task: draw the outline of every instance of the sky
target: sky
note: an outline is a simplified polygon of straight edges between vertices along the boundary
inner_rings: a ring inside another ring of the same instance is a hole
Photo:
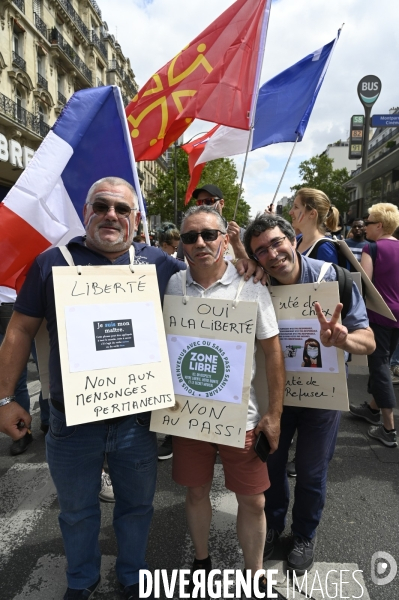
[[[392,0],[333,0],[273,0],[272,4],[261,79],[261,84],[335,38],[339,28],[345,23],[302,142],[298,143],[277,197],[291,196],[290,186],[300,183],[298,167],[300,162],[324,151],[328,144],[348,137],[350,118],[353,114],[362,114],[363,110],[357,95],[357,84],[364,75],[376,75],[382,80],[382,90],[371,114],[387,114],[390,108],[399,106],[399,3]],[[101,10],[110,32],[117,37],[125,57],[129,57],[137,82],[140,87],[156,72],[232,4],[232,0],[98,0]],[[293,144],[283,143],[259,149],[249,154],[244,180],[244,197],[251,207],[252,216],[266,207],[273,197]],[[208,131],[211,125],[197,120],[185,133],[186,142],[196,133]],[[240,178],[244,161],[242,155],[234,158]]]

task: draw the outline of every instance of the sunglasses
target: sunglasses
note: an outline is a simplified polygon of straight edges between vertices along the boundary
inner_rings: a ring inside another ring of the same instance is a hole
[[[378,222],[366,221],[365,222],[365,226],[367,226],[371,224],[378,224]]]
[[[136,208],[132,208],[128,205],[124,203],[118,203],[114,205],[108,205],[106,202],[96,201],[92,203],[88,203],[92,206],[93,212],[97,215],[104,215],[108,213],[112,208],[118,216],[127,217],[132,213],[130,212],[137,210]]]
[[[180,235],[180,238],[184,244],[194,244],[197,240],[200,235],[204,242],[208,242],[215,241],[218,237],[219,233],[225,236],[225,232],[215,229],[205,229],[200,232],[192,231],[187,232]]]
[[[204,205],[204,204],[208,206],[214,205],[215,203],[219,202],[220,198],[214,197],[216,198],[209,198],[198,200],[197,199],[196,205],[199,206]]]

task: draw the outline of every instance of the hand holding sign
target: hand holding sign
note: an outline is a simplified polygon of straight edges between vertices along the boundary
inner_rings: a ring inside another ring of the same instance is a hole
[[[343,349],[346,343],[348,335],[348,329],[339,322],[338,321],[344,304],[338,303],[335,309],[332,317],[330,321],[326,319],[322,311],[320,304],[316,302],[314,306],[316,311],[320,326],[320,340],[323,345],[327,347],[334,346]]]

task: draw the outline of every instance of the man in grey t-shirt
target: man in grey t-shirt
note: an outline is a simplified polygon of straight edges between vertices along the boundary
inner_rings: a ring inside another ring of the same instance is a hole
[[[244,557],[245,568],[251,571],[253,578],[257,570],[263,569],[263,551],[266,533],[263,486],[269,487],[267,468],[254,451],[254,445],[257,434],[262,431],[268,439],[272,453],[278,446],[285,373],[275,314],[268,289],[251,281],[245,284],[239,299],[258,302],[256,326],[256,336],[266,358],[265,366],[269,391],[269,407],[264,416],[260,415],[252,383],[246,429],[245,449],[173,436],[173,477],[176,482],[187,487],[186,512],[188,524],[195,551],[192,573],[201,570],[209,573],[212,567],[208,551],[208,543],[212,512],[209,494],[212,482],[217,449],[224,467],[226,487],[235,493],[238,501],[237,531]],[[210,206],[203,205],[189,209],[182,223],[181,232],[184,253],[188,264],[186,295],[191,296],[234,300],[241,278],[232,264],[223,258],[229,240],[224,221],[219,213]],[[182,278],[173,276],[169,282],[166,294],[183,295]],[[267,584],[265,577],[259,580],[259,590],[266,592]],[[252,380],[255,374],[255,361],[253,361]]]

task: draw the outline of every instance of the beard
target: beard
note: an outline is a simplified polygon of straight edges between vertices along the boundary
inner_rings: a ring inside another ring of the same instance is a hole
[[[122,252],[126,250],[131,246],[134,233],[134,231],[131,231],[129,236],[129,226],[127,233],[127,239],[123,239],[125,238],[124,231],[122,228],[118,230],[118,236],[115,240],[111,241],[105,240],[101,238],[100,233],[100,229],[105,226],[109,226],[115,228],[115,223],[105,223],[100,227],[96,227],[96,228],[92,237],[87,230],[86,232],[86,238],[92,246],[100,251],[107,252]]]

